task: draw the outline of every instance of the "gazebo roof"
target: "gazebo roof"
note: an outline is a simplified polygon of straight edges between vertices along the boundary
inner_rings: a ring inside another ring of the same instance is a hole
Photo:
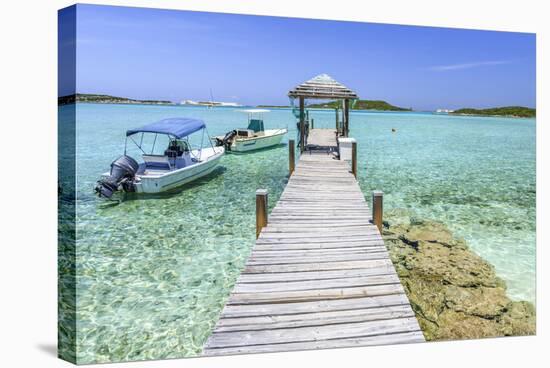
[[[300,97],[315,99],[357,99],[358,97],[356,93],[335,80],[327,74],[321,74],[299,85],[289,92],[288,96],[293,98]]]

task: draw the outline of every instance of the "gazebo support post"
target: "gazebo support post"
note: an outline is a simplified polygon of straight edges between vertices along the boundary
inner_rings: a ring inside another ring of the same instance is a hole
[[[299,97],[300,115],[300,153],[304,152],[305,148],[305,129],[304,102],[304,97]]]
[[[349,136],[349,99],[344,99],[344,136],[347,137]]]
[[[339,135],[339,119],[338,108],[335,108],[335,128],[338,135]]]

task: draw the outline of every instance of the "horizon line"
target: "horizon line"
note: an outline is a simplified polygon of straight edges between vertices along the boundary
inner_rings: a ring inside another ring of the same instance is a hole
[[[138,101],[146,101],[165,102],[169,102],[175,105],[182,105],[181,102],[187,99],[184,99],[177,101],[161,99],[141,98],[134,98],[119,96],[114,95],[106,93],[94,93],[80,92],[76,92],[71,94],[60,96],[58,96],[58,99],[65,98],[79,94],[86,95],[91,95],[106,96]],[[449,110],[468,109],[489,109],[493,108],[516,107],[521,107],[528,108],[536,110],[536,106],[523,105],[519,104],[506,104],[502,105],[492,105],[489,107],[471,107],[467,106]],[[247,104],[245,103],[241,104],[241,107],[259,106],[263,105],[264,106],[291,107],[291,105],[285,105],[273,103],[267,103],[263,102],[258,104]],[[448,108],[424,109],[415,109],[411,107],[411,111],[421,112],[426,111],[434,111],[438,109],[446,109]],[[388,103],[390,103],[386,100],[380,99],[357,99],[359,100],[378,101],[382,101]]]

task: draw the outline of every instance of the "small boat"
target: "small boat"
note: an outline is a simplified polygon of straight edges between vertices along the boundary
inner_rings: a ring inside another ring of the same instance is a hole
[[[236,110],[248,114],[248,125],[246,129],[236,129],[229,132],[222,136],[217,136],[213,138],[217,146],[223,146],[229,152],[246,152],[271,147],[280,144],[284,136],[287,132],[287,128],[272,129],[264,130],[263,114],[269,112],[269,110],[261,109],[249,109],[247,110]]]
[[[99,197],[110,198],[117,192],[156,193],[163,192],[175,188],[204,176],[212,172],[219,162],[225,151],[223,147],[216,147],[209,141],[205,123],[201,120],[185,118],[168,118],[144,126],[140,128],[128,130],[126,136],[124,154],[111,163],[110,172],[104,173],[96,185],[95,192]],[[142,163],[138,163],[135,159],[127,155],[127,145],[129,139],[142,151]],[[154,135],[149,140],[153,140],[150,152],[145,151],[144,135]],[[162,154],[155,153],[155,145],[159,148],[157,141],[163,141],[166,145]],[[205,140],[209,142],[209,147],[202,146]]]

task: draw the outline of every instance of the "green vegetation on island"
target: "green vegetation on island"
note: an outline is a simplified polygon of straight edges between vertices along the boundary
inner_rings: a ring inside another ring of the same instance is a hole
[[[464,108],[453,111],[451,114],[466,115],[493,116],[525,117],[536,117],[536,109],[520,106],[508,106],[504,107],[490,108],[484,109]]]
[[[405,108],[399,107],[392,105],[385,101],[379,100],[358,100],[350,105],[350,108],[354,110],[367,110],[390,111],[412,111],[412,108]],[[341,107],[341,101],[331,101],[329,102],[309,105],[308,107],[313,108],[334,108]]]
[[[412,108],[403,108],[392,105],[385,101],[379,100],[358,100],[350,104],[350,109],[355,110],[367,110],[390,111],[412,111]],[[334,109],[338,107],[342,107],[342,101],[330,101],[328,102],[311,104],[306,106],[308,108],[321,108]],[[257,108],[289,108],[292,106],[270,105],[258,105]]]
[[[79,93],[66,96],[58,97],[58,105],[63,105],[75,103],[77,102],[82,103],[94,103],[117,104],[144,104],[167,105],[173,105],[174,103],[170,101],[158,100],[139,100],[113,96],[108,95],[94,94],[84,94]]]

